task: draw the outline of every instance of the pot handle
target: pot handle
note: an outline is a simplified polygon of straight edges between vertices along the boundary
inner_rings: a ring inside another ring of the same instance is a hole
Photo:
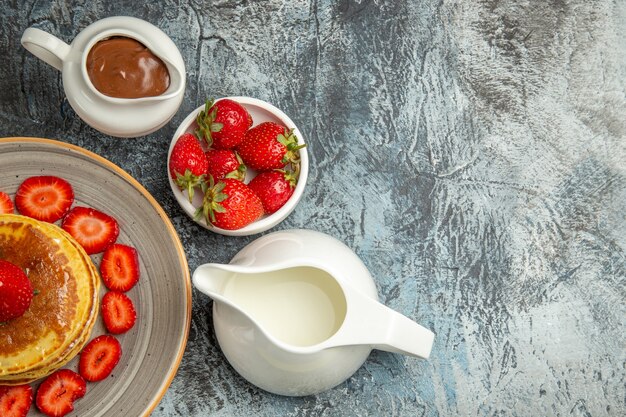
[[[21,39],[22,46],[38,58],[60,71],[62,71],[63,63],[70,51],[70,46],[58,38],[42,30],[33,27],[25,29]]]

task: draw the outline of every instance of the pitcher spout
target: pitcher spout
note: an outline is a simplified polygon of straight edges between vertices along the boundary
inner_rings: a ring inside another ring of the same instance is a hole
[[[157,54],[163,62],[168,70],[170,82],[169,86],[163,94],[157,96],[143,97],[147,101],[154,101],[167,100],[177,96],[185,87],[185,73],[184,69],[179,68],[164,55]]]
[[[427,359],[430,354],[434,340],[434,333],[428,329],[377,301],[357,291],[353,290],[346,292],[347,303],[349,307],[342,328],[333,338],[329,339],[328,347],[347,345],[370,345],[376,349]]]
[[[192,277],[192,281],[195,287],[200,291],[215,300],[223,300],[225,296],[225,291],[229,281],[234,272],[229,265],[217,264],[203,264],[195,270]]]

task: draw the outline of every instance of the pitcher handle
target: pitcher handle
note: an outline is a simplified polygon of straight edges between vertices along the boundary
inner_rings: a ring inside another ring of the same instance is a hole
[[[58,38],[42,30],[33,27],[25,29],[21,39],[22,46],[38,58],[60,71],[62,71],[63,63],[70,51],[70,46]]]

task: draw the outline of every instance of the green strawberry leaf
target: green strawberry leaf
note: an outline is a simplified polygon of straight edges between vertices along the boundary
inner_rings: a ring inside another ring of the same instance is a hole
[[[299,144],[298,139],[294,132],[294,129],[287,130],[286,127],[284,134],[279,134],[277,137],[277,141],[285,146],[286,151],[281,160],[282,164],[295,163],[293,164],[299,163],[300,155],[298,151],[306,146],[306,144]]]
[[[225,201],[228,197],[228,195],[223,193],[218,193],[213,197],[213,201],[219,203]]]
[[[186,189],[188,193],[188,198],[191,203],[193,199],[195,187],[198,186],[202,187],[202,185],[205,181],[204,182],[205,175],[203,174],[199,176],[194,175],[189,169],[186,169],[184,174],[182,175],[176,170],[176,177],[175,182],[180,189],[182,190]]]
[[[226,175],[225,178],[229,178],[234,179],[241,181],[244,181],[246,174],[247,170],[247,166],[243,163],[243,161],[239,155],[235,150],[234,152],[235,156],[239,164],[237,168]]]
[[[212,186],[213,191],[216,195],[222,192],[225,187],[226,184],[224,182],[220,181],[213,188]]]
[[[214,108],[210,113],[209,111],[214,104],[214,100],[206,100],[204,109],[200,111],[196,119],[199,129],[196,130],[196,136],[200,138],[200,139],[204,139],[208,147],[212,147],[213,139],[211,133],[220,131],[223,126],[217,127],[221,123],[213,123],[217,115],[217,108]],[[215,128],[213,125],[216,124]]]
[[[193,217],[197,219],[201,216],[203,216],[208,224],[214,224],[215,220],[215,213],[225,213],[226,210],[221,203],[227,199],[228,195],[222,192],[226,185],[223,181],[220,181],[216,184],[214,184],[214,179],[209,173],[209,184],[205,186],[205,189],[202,206],[196,210]]]

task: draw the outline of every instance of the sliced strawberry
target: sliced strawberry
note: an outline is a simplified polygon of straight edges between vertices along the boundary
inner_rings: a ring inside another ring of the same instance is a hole
[[[118,340],[114,337],[110,335],[101,335],[92,340],[81,352],[79,362],[79,373],[85,380],[93,382],[102,380],[109,376],[112,371],[119,361],[122,353],[121,346]]]
[[[12,201],[10,196],[6,193],[4,192],[0,192],[0,214],[12,214],[14,211],[14,205]]]
[[[41,383],[37,391],[36,398],[36,404],[39,410],[46,415],[52,417],[61,417],[73,411],[74,407],[74,401],[84,396],[86,392],[86,384],[84,379],[78,374],[68,369],[62,369],[53,373]]]
[[[54,222],[62,218],[69,210],[74,200],[74,193],[70,184],[65,180],[61,178],[53,176],[34,176],[26,179],[18,188],[15,198],[15,204],[19,213],[43,221],[50,222]]]
[[[113,217],[94,209],[80,206],[76,206],[67,214],[62,223],[62,228],[75,238],[78,241],[88,254],[100,253],[115,242],[119,234],[119,227],[117,222]]]
[[[25,417],[28,413],[32,403],[33,397],[33,389],[28,385],[21,385],[17,386],[0,386],[0,416],[5,417]]]
[[[112,291],[108,291],[102,299],[102,315],[106,329],[113,334],[119,334],[124,333],[131,329],[135,323],[136,319],[136,312],[132,301],[123,293]]]
[[[104,253],[100,266],[100,270],[103,281],[106,287],[114,291],[126,292],[132,288],[137,282],[139,278],[139,264],[138,255],[136,249],[132,247],[120,244],[113,244]]]

